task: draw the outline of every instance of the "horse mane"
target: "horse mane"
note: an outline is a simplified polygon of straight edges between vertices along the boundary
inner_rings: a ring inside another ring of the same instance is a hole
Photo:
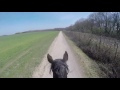
[[[56,70],[56,71],[60,70],[60,66],[64,66],[67,73],[69,73],[69,69],[67,64],[62,62],[61,60],[61,63],[58,63],[57,66],[56,64],[54,68],[52,64],[51,65],[49,74],[50,72],[51,74],[51,70]]]

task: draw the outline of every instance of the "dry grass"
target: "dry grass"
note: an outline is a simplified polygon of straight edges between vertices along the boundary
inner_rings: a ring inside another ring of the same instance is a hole
[[[75,42],[77,46],[81,48],[83,51],[84,52],[90,57],[97,63],[101,70],[102,71],[104,72],[103,77],[115,78],[119,78],[120,76],[120,67],[119,69],[120,61],[120,42],[118,40],[111,38],[101,36],[97,36],[92,34],[77,32],[72,32],[69,31],[65,32],[66,35],[70,37],[70,39],[71,39]]]
[[[102,78],[104,73],[100,71],[100,69],[97,63],[86,55],[81,49],[77,46],[76,45],[74,42],[69,39],[69,37],[67,37],[64,33],[64,35],[72,50],[72,52],[73,50],[77,58],[78,56],[79,59],[79,63],[82,67],[85,75],[87,79],[88,78]]]

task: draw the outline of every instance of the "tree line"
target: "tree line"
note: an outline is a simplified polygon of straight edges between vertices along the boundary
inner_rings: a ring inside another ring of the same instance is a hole
[[[91,33],[99,35],[103,35],[113,37],[120,39],[120,12],[95,12],[91,14],[90,14],[88,18],[84,19],[81,19],[75,22],[75,24],[65,28],[65,30],[76,31],[84,32],[89,33]]]

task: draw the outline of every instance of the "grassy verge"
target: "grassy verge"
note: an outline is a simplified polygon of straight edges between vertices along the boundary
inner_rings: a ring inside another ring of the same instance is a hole
[[[74,52],[75,54],[79,59],[79,64],[83,67],[84,73],[87,79],[88,78],[102,78],[104,74],[100,69],[99,66],[95,61],[96,60],[93,60],[86,55],[76,44],[72,41],[64,34],[65,37],[71,48]]]
[[[77,46],[82,49],[83,52],[85,53],[97,63],[99,67],[102,72],[101,76],[107,78],[119,78],[120,76],[120,54],[119,56],[120,52],[120,41],[113,38],[102,36],[97,36],[93,34],[85,33],[77,32],[65,31],[67,32],[63,32],[73,41],[74,41]]]

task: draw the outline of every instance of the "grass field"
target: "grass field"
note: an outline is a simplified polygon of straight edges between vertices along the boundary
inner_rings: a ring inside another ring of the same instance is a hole
[[[26,33],[18,34],[7,36],[1,36],[0,39],[0,78],[27,78],[31,77],[34,70],[37,65],[41,63],[40,62],[42,59],[44,55],[47,51],[52,42],[59,32],[57,31],[47,31],[43,32],[36,32]]]

